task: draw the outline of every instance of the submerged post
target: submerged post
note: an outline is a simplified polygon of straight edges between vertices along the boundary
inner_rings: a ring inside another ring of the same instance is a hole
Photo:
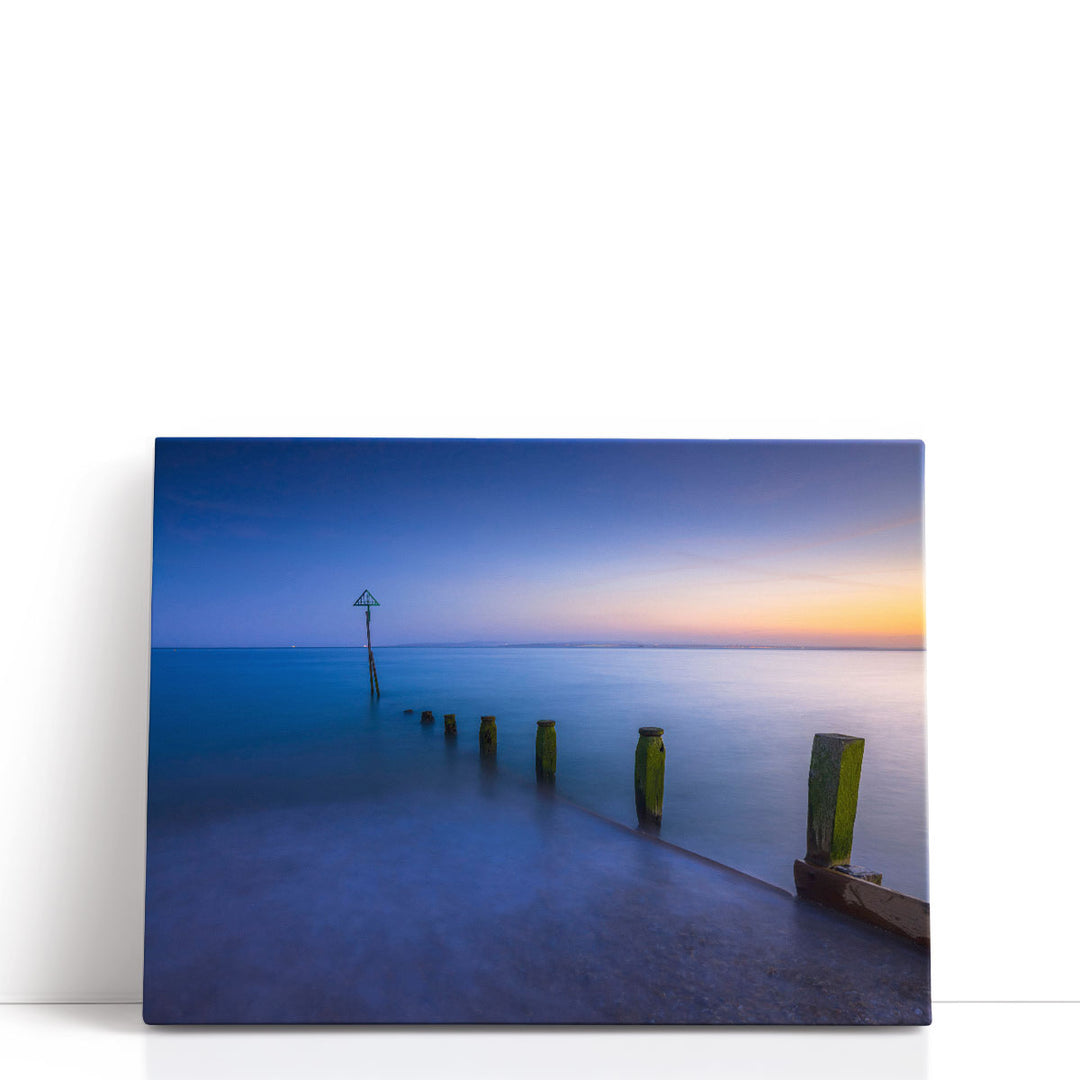
[[[554,782],[556,769],[556,759],[557,755],[555,721],[551,720],[538,720],[537,725],[535,759],[536,775],[538,782],[550,783]]]
[[[665,761],[666,752],[663,741],[664,729],[659,727],[641,727],[636,750],[634,776],[635,798],[639,826],[652,831],[659,830],[662,816]]]
[[[456,714],[444,714],[444,733],[446,737],[456,737],[457,732],[456,721]]]
[[[434,724],[434,718],[433,711],[429,710],[424,710],[421,714],[421,724]]]
[[[492,716],[482,716],[479,731],[479,739],[480,753],[482,757],[495,757],[497,750],[497,737],[496,718]]]
[[[861,771],[865,745],[865,739],[833,733],[814,735],[808,783],[807,847],[805,861],[817,867],[850,864]]]

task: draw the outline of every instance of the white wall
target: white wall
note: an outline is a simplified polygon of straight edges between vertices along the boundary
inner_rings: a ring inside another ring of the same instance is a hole
[[[0,745],[0,1000],[119,1000],[139,997],[152,437],[159,434],[921,437],[927,441],[932,878],[937,999],[1080,998],[1080,930],[1067,913],[1080,886],[1075,851],[1075,775],[1080,749],[1072,673],[1076,640],[1074,316],[1080,180],[1075,132],[1077,14],[1071,4],[904,4],[505,2],[80,4],[44,1],[6,7],[0,27],[0,197],[3,382],[3,741]]]

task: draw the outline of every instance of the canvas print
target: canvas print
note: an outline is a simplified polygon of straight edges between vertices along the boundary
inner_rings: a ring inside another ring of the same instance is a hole
[[[151,1024],[926,1024],[930,1021],[923,621],[923,444],[911,441],[708,441],[393,439],[159,439],[156,448],[145,950],[144,1018]]]

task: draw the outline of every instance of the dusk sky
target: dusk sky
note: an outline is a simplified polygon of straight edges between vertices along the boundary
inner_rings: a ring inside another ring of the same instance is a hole
[[[917,442],[790,442],[449,440],[263,440],[159,439],[156,448],[152,643],[157,647],[356,645],[364,643],[364,610],[351,604],[367,588],[381,601],[372,616],[374,644],[454,643],[607,642],[923,647],[922,506],[923,446]]]

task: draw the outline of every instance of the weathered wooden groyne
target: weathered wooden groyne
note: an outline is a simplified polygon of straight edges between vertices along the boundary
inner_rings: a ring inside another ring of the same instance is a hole
[[[864,738],[836,733],[814,734],[809,767],[805,856],[794,861],[794,879],[797,896],[899,935],[927,948],[930,942],[929,903],[884,886],[882,873],[852,863],[851,859],[865,742]],[[658,836],[662,824],[666,754],[663,728],[655,726],[639,727],[633,767],[633,787],[639,831]],[[554,785],[557,768],[556,722],[550,719],[537,720],[535,769],[537,784]],[[497,721],[493,714],[480,717],[478,740],[481,759],[492,765],[497,756]],[[456,713],[443,714],[446,738],[457,739]],[[422,710],[421,724],[434,723],[433,710]]]
[[[927,947],[930,941],[929,903],[883,886],[883,873],[852,864],[851,857],[865,739],[836,733],[819,733],[814,736],[808,782],[807,845],[805,857],[794,862],[794,878],[798,895],[899,934]]]

